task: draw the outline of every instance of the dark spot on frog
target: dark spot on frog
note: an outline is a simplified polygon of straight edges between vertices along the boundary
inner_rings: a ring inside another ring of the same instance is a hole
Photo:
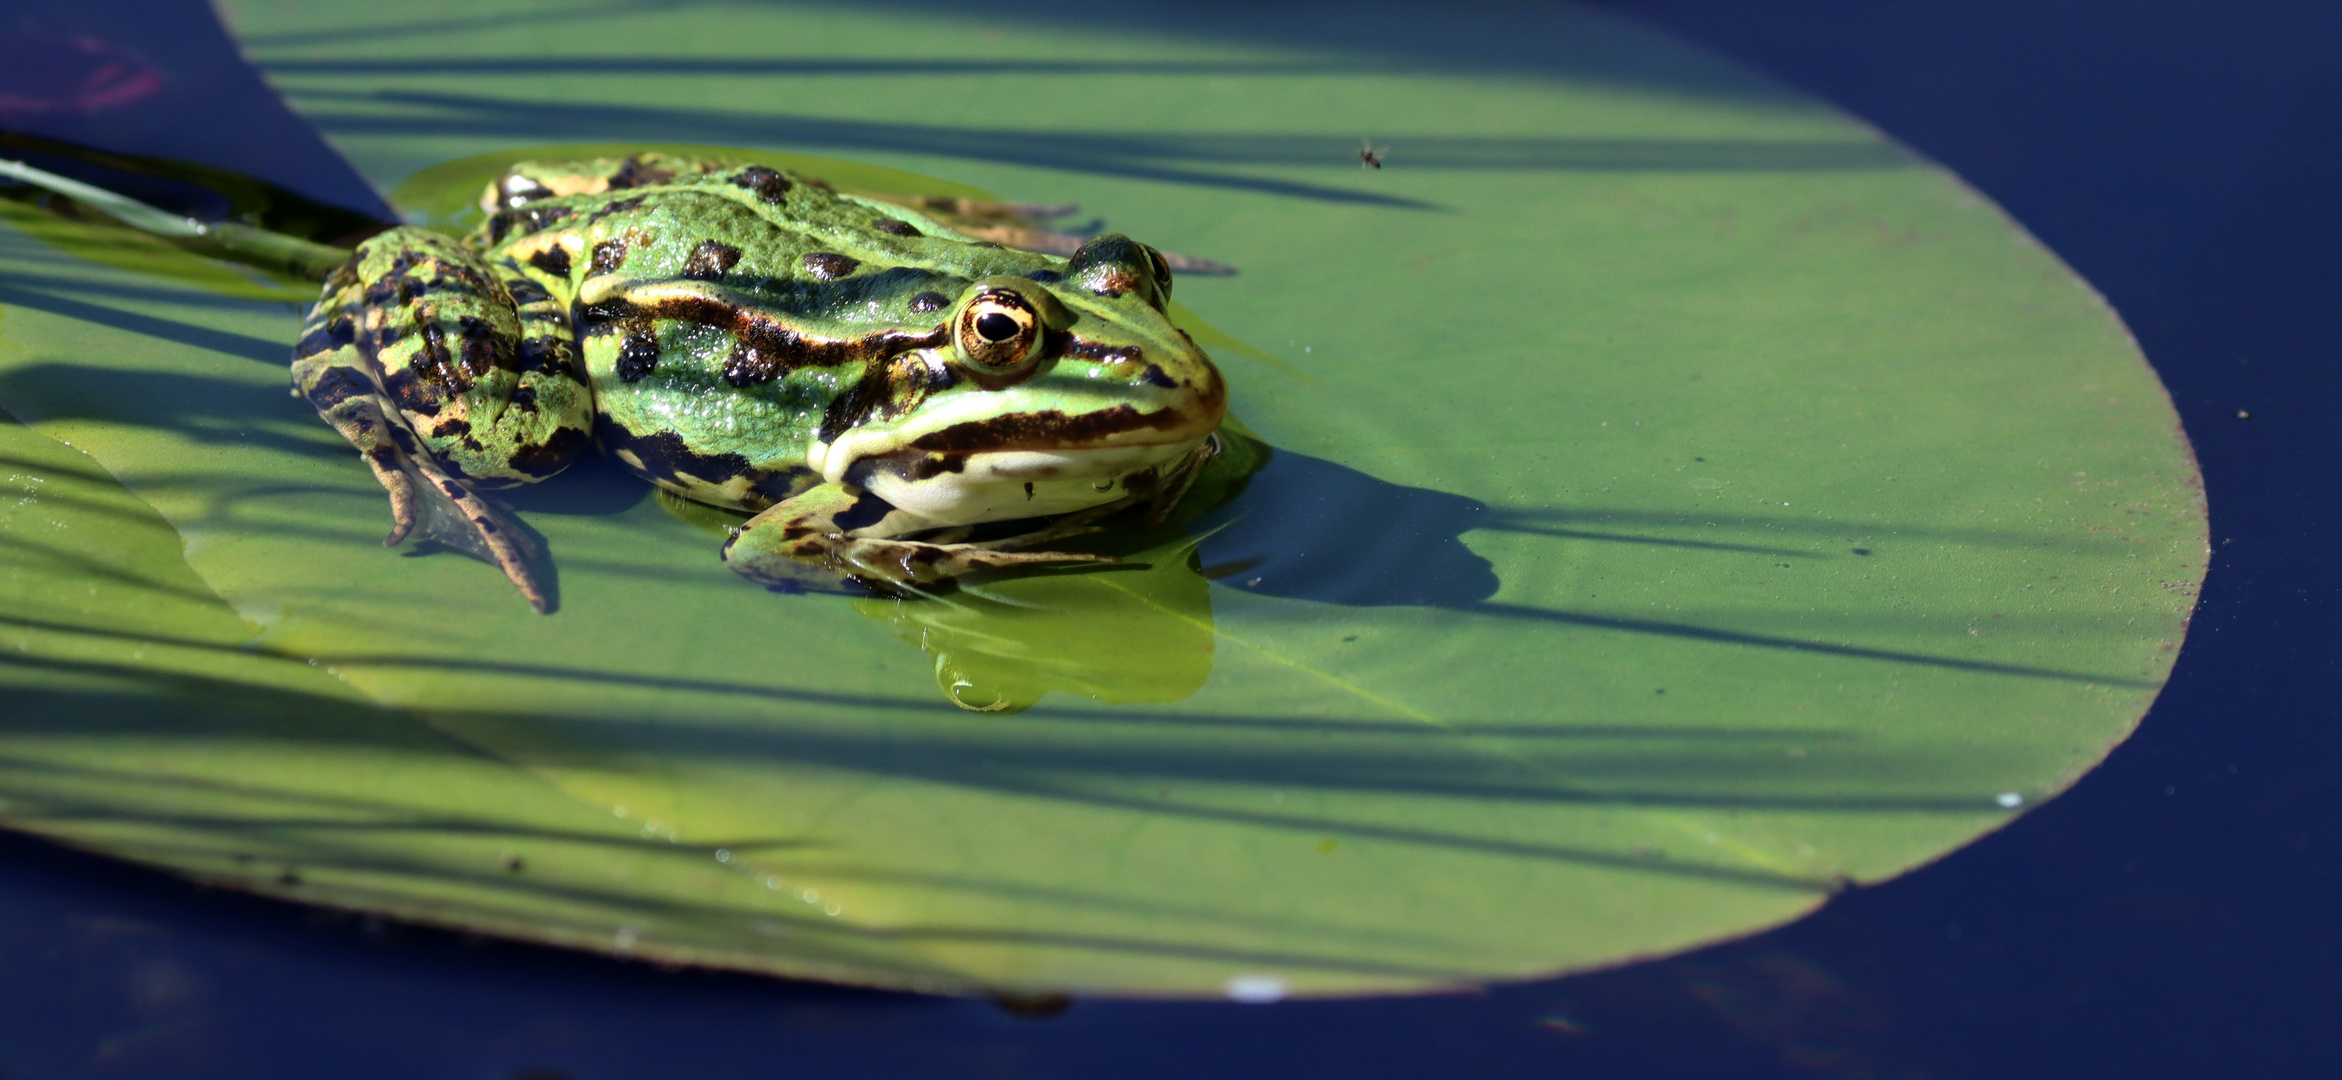
[[[566,247],[557,244],[548,247],[529,257],[528,263],[543,273],[560,278],[567,278],[571,272],[571,255]]]
[[[877,524],[896,509],[893,505],[871,492],[863,491],[853,504],[832,517],[832,526],[840,532],[849,532]]]
[[[467,435],[472,431],[468,420],[458,417],[450,417],[437,423],[430,433],[433,438],[444,439]]]
[[[440,486],[447,496],[460,503],[468,496],[468,492],[461,485],[451,481],[443,481]]]
[[[1045,284],[1054,284],[1064,280],[1064,275],[1056,271],[1047,269],[1032,271],[1025,275],[1030,280]]]
[[[508,465],[517,471],[536,477],[548,477],[560,471],[580,456],[592,442],[590,435],[582,428],[564,426],[556,429],[542,444],[520,446],[509,456]]]
[[[307,390],[305,396],[307,401],[320,412],[328,411],[351,397],[370,394],[375,389],[368,379],[348,368],[333,367],[325,370]]]
[[[950,303],[949,299],[939,292],[925,291],[913,296],[909,302],[909,310],[915,313],[930,313],[942,310]]]
[[[550,336],[526,338],[519,343],[515,353],[515,362],[519,371],[524,372],[542,370],[557,373],[571,373],[574,355],[571,343],[566,339]]]
[[[1031,501],[1035,496],[1035,486],[1033,482],[1027,481],[1022,485],[1028,501]]]
[[[483,533],[492,535],[499,532],[492,520],[484,516],[472,517],[473,522]]]
[[[515,388],[508,399],[511,406],[533,414],[536,410],[536,392],[533,386],[523,385]]]
[[[629,329],[621,345],[615,367],[617,376],[624,382],[633,383],[649,375],[655,370],[659,357],[659,348],[655,339],[644,326]]]
[[[1851,553],[1858,556],[1868,556],[1872,554],[1872,550],[1865,548],[1852,548]]]
[[[607,273],[620,269],[628,255],[628,247],[624,240],[612,239],[596,244],[591,250],[591,273]]]
[[[912,470],[912,478],[916,480],[927,480],[946,473],[963,473],[966,462],[965,454],[942,454],[928,454],[916,462]]]
[[[588,333],[603,332],[609,325],[633,319],[641,314],[637,307],[625,299],[611,299],[597,303],[579,306],[573,321]]]
[[[604,204],[592,212],[585,221],[585,225],[590,226],[610,216],[632,212],[642,207],[648,200],[643,196],[637,196],[632,198],[616,200]]]
[[[665,183],[674,179],[675,174],[672,170],[647,163],[641,155],[627,158],[617,172],[611,175],[606,183],[609,190],[619,190]]]
[[[737,172],[731,180],[733,184],[753,192],[766,204],[780,204],[792,186],[789,180],[775,170],[762,166],[750,166]]]
[[[908,222],[892,218],[881,218],[873,223],[873,228],[880,232],[901,237],[918,237],[922,235],[919,230]]]
[[[514,305],[518,307],[551,301],[552,297],[547,291],[532,280],[516,273],[503,279],[506,291]]]
[[[442,393],[437,387],[420,378],[412,368],[402,368],[388,373],[382,381],[383,390],[402,412],[422,416],[434,416],[440,411],[443,401]],[[402,430],[393,424],[394,434]]]
[[[802,263],[807,273],[819,280],[830,281],[850,275],[861,265],[859,260],[842,254],[826,252],[813,252],[803,256]]]
[[[654,481],[695,479],[717,484],[742,476],[761,476],[745,456],[735,453],[702,454],[691,449],[679,434],[672,431],[660,431],[644,436],[639,436],[601,414],[597,421],[597,433],[603,446],[612,454],[636,469],[639,474]]]
[[[575,209],[564,206],[540,206],[519,207],[501,211],[490,219],[488,227],[488,241],[490,245],[499,244],[510,238],[527,235],[570,220],[575,216]]]
[[[683,277],[711,282],[720,279],[742,258],[740,249],[713,239],[706,239],[696,246],[687,258],[680,272]]]
[[[422,363],[414,368],[420,376],[438,384],[450,386],[457,394],[466,389],[446,343],[444,329],[426,315],[420,323],[418,331],[420,338],[419,357]]]
[[[502,866],[507,871],[516,873],[525,869],[525,862],[519,855],[506,855],[502,860]]]
[[[294,356],[296,360],[303,359],[348,346],[353,343],[355,335],[355,322],[348,314],[341,314],[324,325],[306,334],[295,347]]]
[[[1175,388],[1178,384],[1172,379],[1157,365],[1149,363],[1145,368],[1139,381],[1166,389]]]
[[[475,379],[498,367],[510,369],[514,366],[514,343],[484,320],[474,316],[465,315],[458,318],[459,333],[462,340],[463,367],[466,375]]]

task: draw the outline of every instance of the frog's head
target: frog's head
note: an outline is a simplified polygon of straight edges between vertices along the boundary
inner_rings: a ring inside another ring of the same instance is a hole
[[[946,309],[941,342],[896,357],[884,382],[891,403],[872,410],[867,421],[811,446],[807,463],[829,479],[863,486],[904,511],[941,523],[959,524],[1061,513],[1120,499],[1170,481],[1223,419],[1228,393],[1210,358],[1166,318],[1171,275],[1158,251],[1109,233],[1085,243],[1062,267],[975,279]]]

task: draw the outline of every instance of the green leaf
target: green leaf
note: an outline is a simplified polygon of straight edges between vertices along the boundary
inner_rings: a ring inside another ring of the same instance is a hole
[[[236,1],[236,24],[275,81],[385,188],[414,176],[412,211],[453,215],[485,156],[544,142],[694,142],[855,160],[1022,200],[1078,202],[1107,227],[1241,270],[1178,283],[1267,457],[1227,508],[1154,536],[1121,538],[1144,570],[997,580],[933,606],[766,593],[723,569],[714,538],[602,464],[515,497],[554,553],[561,609],[540,618],[485,564],[381,549],[386,503],[355,455],[284,388],[300,306],[223,283],[221,266],[165,246],[126,262],[83,257],[106,238],[10,216],[0,234],[0,397],[9,479],[0,676],[19,707],[0,720],[0,812],[10,824],[275,895],[654,957],[890,986],[1176,995],[1364,993],[1538,976],[1682,948],[1794,918],[1840,887],[1924,864],[2063,789],[2130,731],[2165,678],[2205,565],[2203,504],[2174,413],[2126,333],[2087,286],[1958,181],[1852,122],[1631,27],[1563,10],[1572,50],[1646,77],[1563,79],[1125,28],[824,8],[527,9],[488,23],[456,3],[394,8]],[[987,32],[1014,34],[1016,63],[970,63]],[[1355,163],[1365,129],[1392,149],[1379,172]]]

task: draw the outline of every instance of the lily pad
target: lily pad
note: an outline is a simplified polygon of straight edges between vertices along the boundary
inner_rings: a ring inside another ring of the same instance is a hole
[[[0,203],[0,405],[28,426],[0,428],[9,479],[0,672],[17,707],[0,722],[0,810],[8,824],[274,895],[658,958],[898,987],[1263,997],[1413,990],[1558,973],[1686,947],[1794,918],[1839,888],[1924,864],[2063,789],[2130,731],[2167,674],[2205,565],[2203,503],[2177,418],[2127,334],[2086,285],[1959,181],[1848,120],[1648,32],[1570,9],[1527,18],[1588,71],[1398,63],[1391,54],[1114,21],[1014,24],[953,9],[528,7],[482,21],[468,7],[235,2],[235,26],[285,93],[386,189],[433,166],[544,142],[703,143],[851,160],[1026,200],[1080,203],[1108,226],[1242,271],[1180,282],[1268,455],[1232,503],[1147,546],[1144,572],[1006,579],[936,607],[762,592],[722,568],[712,538],[608,466],[587,466],[515,499],[555,554],[561,610],[537,617],[484,564],[383,550],[384,502],[360,461],[283,387],[300,306],[173,248],[112,257]],[[1014,33],[1015,59],[970,61],[969,42]],[[1365,134],[1391,147],[1379,171],[1356,160]]]

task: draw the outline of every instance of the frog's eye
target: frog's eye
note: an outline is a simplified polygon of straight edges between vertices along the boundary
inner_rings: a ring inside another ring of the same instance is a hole
[[[1074,252],[1067,263],[1066,277],[1099,297],[1115,298],[1134,293],[1159,309],[1168,301],[1170,267],[1157,250],[1118,234],[1107,233],[1093,237]]]
[[[1032,356],[1041,337],[1041,319],[1032,304],[1012,290],[996,288],[981,292],[964,307],[956,324],[955,340],[961,357],[976,366],[997,370],[1016,366]]]

